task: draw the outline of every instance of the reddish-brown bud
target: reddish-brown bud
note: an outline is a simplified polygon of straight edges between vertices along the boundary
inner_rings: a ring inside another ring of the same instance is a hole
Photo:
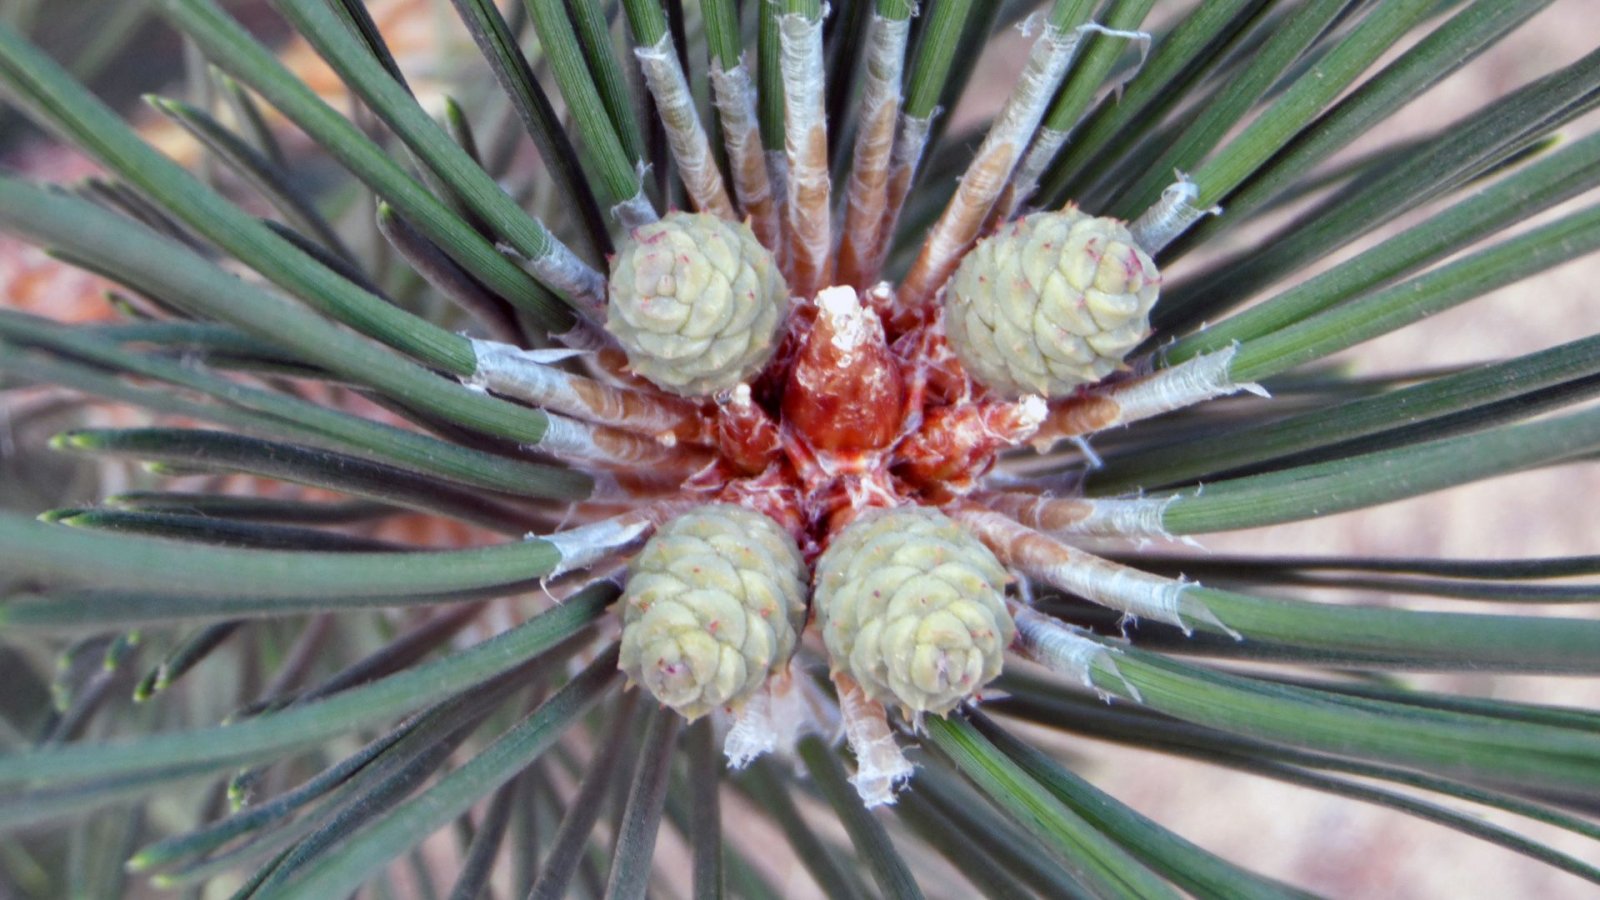
[[[979,405],[964,404],[938,407],[928,411],[922,427],[896,450],[901,462],[896,470],[898,474],[917,484],[960,490],[970,488],[997,451],[1025,440],[1037,430],[1046,413],[1046,405],[1040,397],[1029,397],[1017,402],[992,402]]]
[[[723,456],[747,475],[759,474],[781,456],[782,444],[778,426],[766,412],[752,400],[749,386],[742,384],[733,389],[725,400],[719,397],[715,430],[719,448]]]
[[[862,307],[852,287],[831,287],[817,294],[817,316],[799,351],[783,396],[783,417],[812,448],[823,453],[844,454],[882,449],[896,439],[902,419],[902,375],[890,352],[879,317]]]

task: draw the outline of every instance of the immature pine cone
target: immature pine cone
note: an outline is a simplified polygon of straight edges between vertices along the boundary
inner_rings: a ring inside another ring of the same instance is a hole
[[[631,682],[642,684],[656,699],[692,720],[716,708],[740,703],[791,657],[805,613],[804,562],[792,538],[769,518],[741,506],[718,504],[700,507],[661,526],[633,562],[623,598],[623,627],[620,666]]]
[[[944,714],[998,675],[1015,629],[1003,600],[1007,574],[989,550],[943,514],[919,506],[869,512],[838,534],[816,565],[815,604],[833,669],[850,674],[873,700],[898,704],[910,715],[926,712]]]
[[[1149,334],[1149,313],[1157,299],[1161,276],[1151,258],[1137,246],[1123,222],[1092,216],[1071,207],[1058,212],[1040,212],[1007,225],[972,248],[947,284],[943,299],[948,339],[970,375],[987,389],[1010,399],[1033,393],[1060,397],[1081,384],[1099,382],[1119,366],[1125,355]]]
[[[671,212],[657,222],[639,227],[611,262],[607,329],[625,348],[631,369],[657,386],[682,396],[704,396],[735,386],[756,374],[776,349],[776,336],[787,301],[787,288],[770,252],[761,246],[747,226],[708,214]]]

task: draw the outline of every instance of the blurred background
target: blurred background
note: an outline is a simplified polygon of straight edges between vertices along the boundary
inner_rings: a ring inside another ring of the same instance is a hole
[[[1058,747],[1086,777],[1131,805],[1209,849],[1334,897],[1593,897],[1580,880],[1498,848],[1394,812],[1211,767],[1120,747],[1078,741]],[[1206,537],[1199,552],[1406,555],[1476,558],[1595,554],[1600,546],[1600,466],[1567,466],[1525,473],[1390,506],[1265,530]],[[1525,353],[1592,332],[1600,318],[1600,259],[1589,257],[1346,353],[1340,360],[1357,373],[1371,375],[1467,364]],[[143,91],[173,89],[188,64],[180,42],[154,21],[144,0],[0,0],[0,19],[27,24],[37,39],[131,115],[150,122],[137,98]],[[1402,137],[1433,132],[1490,97],[1500,96],[1595,49],[1597,0],[1557,0],[1526,27],[1335,159],[1348,158]],[[134,473],[88,467],[44,450],[44,440],[86,415],[50,389],[0,392],[0,505],[32,512],[124,488]],[[64,319],[105,315],[95,279],[67,271],[34,249],[0,237],[0,295],[6,303]],[[422,81],[446,71],[461,42],[446,0],[375,0],[369,5],[402,55],[401,64]],[[1592,680],[1461,675],[1416,677],[1415,683],[1486,696],[1600,708],[1600,685]],[[9,111],[0,107],[0,164],[45,180],[71,180],[93,173],[86,161],[55,146]],[[954,127],[972,123],[1009,91],[1026,39],[1010,34],[989,47],[968,100],[951,113]],[[318,85],[311,57],[288,42],[279,21],[256,0],[227,4],[262,34],[277,36],[296,65]],[[1576,836],[1491,814],[1568,853],[1587,852]],[[150,136],[176,156],[193,152],[170,130],[151,124]],[[808,877],[796,866],[786,881],[794,896],[811,896]],[[1226,238],[1230,246],[1244,246],[1273,226],[1270,218],[1258,227]],[[1155,31],[1189,4],[1162,3],[1151,25]],[[1390,596],[1350,593],[1352,602],[1391,603]],[[1545,222],[1581,204],[1581,197],[1533,221]],[[1387,232],[1412,225],[1434,210],[1424,207]],[[0,705],[38,700],[0,693]],[[1187,266],[1181,261],[1166,277],[1181,280]],[[1380,233],[1350,250],[1384,239]]]

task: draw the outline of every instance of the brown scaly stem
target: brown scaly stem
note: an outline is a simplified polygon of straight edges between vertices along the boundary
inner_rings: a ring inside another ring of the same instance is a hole
[[[792,469],[779,462],[755,477],[738,479],[728,482],[717,495],[719,501],[745,506],[763,513],[785,528],[796,540],[809,560],[821,551],[811,538],[808,529],[809,523],[803,515],[804,499],[801,489],[797,486]]]
[[[906,492],[883,468],[871,468],[832,477],[825,489],[813,492],[809,497],[814,522],[820,526],[827,541],[841,532],[865,512],[872,509],[897,507],[906,503]]]
[[[930,348],[939,337],[935,328],[921,328],[901,337],[890,348],[900,366],[904,383],[903,417],[900,427],[900,436],[902,440],[915,433],[922,426],[925,409],[931,396],[938,396],[936,392],[930,393],[930,387],[933,383],[933,367],[928,361]]]
[[[912,347],[917,370],[926,382],[926,391],[931,398],[943,403],[964,403],[970,401],[978,389],[973,382],[948,342],[942,323],[942,314],[936,312],[932,322],[916,329],[896,341],[897,349],[903,344]]]

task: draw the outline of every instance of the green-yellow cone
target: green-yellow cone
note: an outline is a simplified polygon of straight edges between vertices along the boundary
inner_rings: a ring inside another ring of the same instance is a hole
[[[611,262],[607,330],[619,340],[635,372],[666,391],[685,396],[704,396],[733,387],[755,375],[773,354],[787,299],[787,288],[770,252],[760,245],[747,225],[707,214],[672,212],[656,222],[635,229],[626,244]]]
[[[1063,211],[1037,213],[1007,225],[975,246],[964,259],[944,290],[945,325],[949,341],[972,378],[993,392],[1012,399],[1027,394],[1062,396],[1080,385],[1101,380],[1119,367],[1125,355],[1149,334],[1149,312],[1157,300],[1161,277],[1151,258],[1138,247],[1122,221],[1088,215],[1071,206]]]
[[[720,707],[739,704],[792,656],[805,613],[804,562],[792,538],[770,518],[741,506],[718,504],[698,508],[662,526],[633,561],[622,601],[623,628],[620,667],[632,682],[643,685],[656,699],[692,720]]]
[[[868,512],[837,535],[816,565],[815,604],[833,669],[851,675],[874,701],[896,704],[910,714],[948,712],[1000,673],[1005,652],[1016,631],[1005,605],[1006,572],[988,549],[942,513],[919,506]]]

